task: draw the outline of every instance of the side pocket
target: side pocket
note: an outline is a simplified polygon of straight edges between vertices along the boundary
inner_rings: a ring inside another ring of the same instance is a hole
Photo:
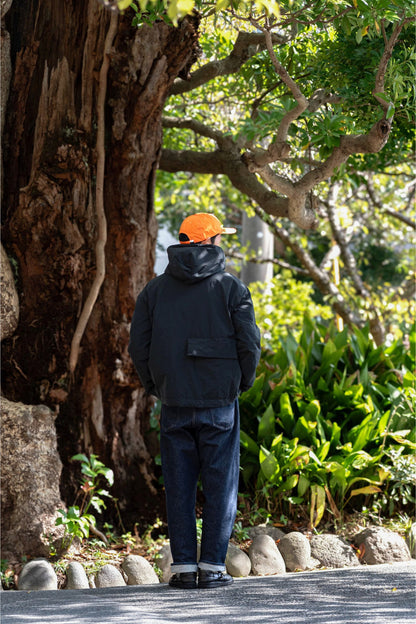
[[[238,359],[237,349],[235,339],[232,337],[220,337],[216,338],[189,338],[187,341],[187,356],[205,358],[230,359]]]

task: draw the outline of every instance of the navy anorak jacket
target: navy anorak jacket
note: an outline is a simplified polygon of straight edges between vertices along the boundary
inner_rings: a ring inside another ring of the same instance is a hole
[[[163,404],[171,406],[206,407],[216,407],[231,404],[241,391],[247,390],[254,382],[256,369],[260,356],[260,334],[256,325],[252,301],[249,290],[239,279],[225,271],[225,257],[222,249],[214,245],[179,245],[168,247],[169,263],[164,273],[150,281],[138,296],[131,326],[129,352],[144,388],[148,394],[156,395]]]

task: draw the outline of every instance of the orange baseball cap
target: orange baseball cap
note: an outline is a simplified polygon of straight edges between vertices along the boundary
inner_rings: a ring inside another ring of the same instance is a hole
[[[179,234],[179,240],[181,244],[196,243],[201,242],[219,234],[233,234],[237,232],[236,228],[225,228],[214,214],[206,213],[196,213],[184,219],[180,227]]]

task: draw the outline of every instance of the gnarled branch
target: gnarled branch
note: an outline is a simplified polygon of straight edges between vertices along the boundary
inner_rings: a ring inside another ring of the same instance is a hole
[[[163,149],[161,155],[159,166],[161,170],[173,173],[174,172],[187,171],[193,173],[200,173],[226,175],[237,189],[252,199],[269,214],[279,217],[288,217],[288,199],[276,194],[259,181],[257,176],[250,172],[240,157],[221,150],[210,152],[179,151]]]
[[[267,149],[248,150],[237,158],[239,145],[231,139],[199,122],[186,120],[180,121],[169,120],[170,127],[187,127],[195,132],[213,139],[217,144],[220,150],[205,156],[200,153],[180,152],[175,155],[172,151],[163,150],[160,168],[172,171],[186,170],[203,173],[224,173],[237,188],[259,203],[260,207],[275,216],[286,216],[304,230],[315,228],[318,222],[315,212],[315,200],[311,193],[313,188],[333,175],[334,171],[352,155],[360,153],[377,153],[384,147],[390,135],[392,120],[386,118],[388,104],[381,98],[376,98],[383,108],[384,117],[373,124],[368,133],[359,135],[344,135],[327,159],[322,162],[310,161],[311,169],[295,182],[277,173],[270,167],[270,163],[289,160],[290,146],[287,140],[290,126],[307,108],[314,112],[325,102],[338,101],[338,96],[318,89],[308,101],[297,84],[278,60],[273,48],[276,40],[268,28],[262,28],[262,32],[256,34],[258,44],[264,42],[274,67],[280,79],[290,90],[296,102],[296,106],[285,114],[276,130],[275,136]],[[241,66],[244,53],[248,55],[248,42],[254,40],[246,33],[240,33],[232,53],[213,68],[210,63],[193,74],[194,80],[199,72],[214,72],[211,77],[235,71],[233,64],[237,56]],[[386,68],[404,23],[412,18],[406,18],[397,24],[390,39],[385,38],[385,49],[381,57],[372,94],[383,93]],[[188,91],[198,85],[188,82]],[[272,190],[264,188],[259,178]],[[285,197],[278,197],[273,191],[280,193]]]
[[[170,95],[176,95],[188,92],[214,79],[219,76],[224,76],[238,72],[242,65],[253,56],[266,47],[266,41],[263,33],[257,33],[239,32],[232,51],[227,57],[218,61],[209,62],[191,74],[188,80],[176,79],[170,91]],[[279,45],[287,42],[287,38],[273,33],[272,38],[274,44]]]

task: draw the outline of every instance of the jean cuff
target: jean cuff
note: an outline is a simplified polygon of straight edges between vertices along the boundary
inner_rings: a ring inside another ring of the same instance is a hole
[[[204,570],[208,571],[217,572],[217,571],[224,572],[226,571],[226,568],[224,564],[223,565],[219,564],[212,564],[200,561],[198,565],[199,570]]]
[[[198,567],[197,564],[171,564],[171,570],[172,574],[179,573],[197,572]]]

